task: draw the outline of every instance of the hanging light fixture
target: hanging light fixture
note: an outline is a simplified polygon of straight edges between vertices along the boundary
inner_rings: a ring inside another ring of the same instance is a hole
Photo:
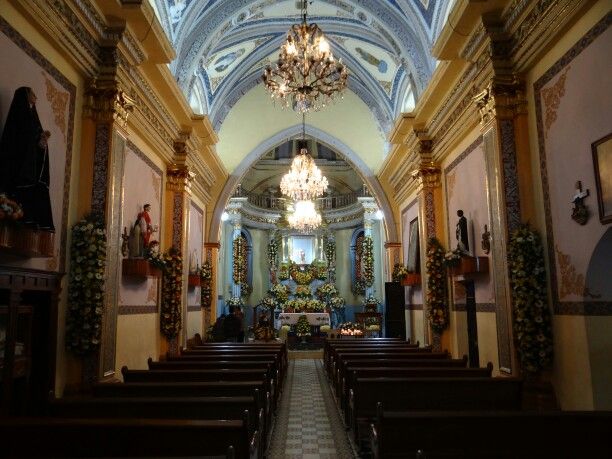
[[[282,193],[295,201],[301,201],[310,200],[322,196],[327,189],[328,185],[328,181],[316,164],[313,158],[308,152],[307,148],[302,147],[297,155],[293,159],[289,172],[282,177],[280,184],[280,188]],[[305,146],[305,113],[302,116],[302,139]]]
[[[302,0],[301,5],[302,23],[293,25],[288,33],[285,44],[281,46],[279,58],[275,66],[267,66],[263,75],[264,84],[274,100],[279,99],[285,108],[291,103],[293,110],[303,113],[313,110],[318,111],[334,98],[335,94],[341,94],[346,86],[348,75],[346,67],[340,60],[336,61],[331,51],[329,43],[316,23],[307,24],[307,0]]]
[[[295,203],[293,212],[287,216],[287,220],[292,228],[305,233],[310,232],[320,226],[322,221],[321,215],[316,211],[314,202],[310,200],[302,200]]]

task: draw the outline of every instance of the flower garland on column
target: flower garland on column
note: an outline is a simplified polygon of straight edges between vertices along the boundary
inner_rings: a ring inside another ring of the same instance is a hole
[[[268,243],[268,260],[270,275],[270,279],[271,283],[275,283],[276,279],[276,272],[278,265],[278,253],[280,242],[276,232],[272,236],[272,237]]]
[[[242,234],[233,240],[233,280],[235,284],[241,286],[241,296],[248,296],[251,292],[251,286],[247,283],[248,275],[248,246],[246,238]]]
[[[182,291],[183,267],[181,253],[173,247],[164,256],[166,268],[163,274],[162,283],[162,292],[160,318],[160,326],[162,334],[169,339],[176,337],[181,329],[181,313]]]
[[[202,308],[210,308],[212,301],[212,276],[213,276],[211,263],[207,260],[205,261],[200,270],[200,283],[201,305]]]
[[[106,235],[103,219],[90,216],[76,223],[72,228],[72,238],[70,256],[70,270],[67,313],[66,322],[66,345],[67,349],[77,355],[85,355],[99,348],[104,307],[103,297],[104,293],[104,277],[106,262],[106,250],[107,246]]]
[[[363,270],[363,279],[366,283],[366,287],[371,287],[374,283],[374,245],[373,240],[371,236],[365,236],[363,240],[363,249],[362,254],[363,260],[362,264]]]
[[[324,248],[325,256],[327,261],[327,265],[328,277],[331,282],[335,282],[335,270],[336,244],[335,240],[331,237],[327,236],[324,241]]]
[[[449,313],[447,289],[446,267],[444,261],[445,252],[439,241],[435,238],[430,238],[427,244],[427,253],[426,268],[428,276],[426,298],[428,319],[433,330],[440,333],[449,325]]]
[[[543,249],[539,235],[527,225],[523,225],[511,233],[508,256],[509,262],[510,285],[512,290],[513,308],[513,327],[521,368],[528,373],[534,374],[552,365],[553,352],[552,320],[548,304],[547,291],[547,284]]]
[[[352,290],[355,295],[365,295],[366,284],[362,274],[362,265],[363,247],[364,235],[357,236],[356,242],[354,248],[355,252],[354,259],[355,263],[354,264],[354,279],[352,287]]]

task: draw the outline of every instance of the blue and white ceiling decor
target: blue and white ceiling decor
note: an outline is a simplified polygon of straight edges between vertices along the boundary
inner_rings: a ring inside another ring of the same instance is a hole
[[[241,96],[261,82],[263,67],[277,59],[279,48],[292,24],[300,22],[300,2],[295,0],[150,0],[154,7],[162,24],[176,51],[177,58],[171,65],[172,71],[195,111],[208,114],[216,130]],[[388,132],[397,114],[410,109],[410,101],[417,100],[430,78],[435,67],[435,60],[431,57],[430,49],[444,22],[450,0],[309,0],[308,19],[321,27],[332,48],[332,52],[347,65],[349,72],[349,89],[359,96],[371,109],[382,132]]]

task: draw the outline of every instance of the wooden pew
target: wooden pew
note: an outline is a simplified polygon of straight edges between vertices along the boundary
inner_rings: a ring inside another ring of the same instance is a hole
[[[333,384],[335,385],[338,395],[349,370],[356,367],[362,368],[373,367],[446,367],[463,368],[467,367],[468,358],[465,354],[462,359],[440,358],[430,358],[432,359],[422,358],[420,354],[418,358],[411,358],[408,356],[402,359],[372,359],[368,358],[362,359],[344,359],[340,361],[335,373]]]
[[[580,458],[612,458],[612,442],[610,438],[612,431],[612,411],[562,411],[546,412],[524,411],[489,411],[385,412],[379,404],[376,421],[370,426],[370,441],[372,454],[375,459],[423,457],[428,459],[447,458],[499,458],[503,459]]]
[[[203,343],[192,347],[191,350],[207,350],[212,349],[216,350],[235,349],[246,349],[269,350],[277,350],[286,363],[288,359],[286,343]]]
[[[326,368],[330,368],[334,361],[337,360],[339,354],[352,351],[357,353],[362,352],[384,352],[388,351],[393,352],[402,352],[402,350],[420,352],[432,352],[432,347],[420,347],[416,344],[402,343],[382,343],[384,344],[368,345],[361,344],[348,346],[331,346],[328,351],[327,355],[324,355],[324,361]]]
[[[274,380],[268,377],[266,369],[238,369],[234,370],[228,369],[196,370],[131,370],[125,365],[121,371],[125,383],[142,382],[194,382],[217,381],[243,381],[262,380],[267,383],[266,390],[270,392],[272,402],[275,409],[277,397]]]
[[[105,457],[146,457],[150,458],[205,457],[247,458],[258,459],[258,438],[249,438],[247,420],[229,421],[211,421],[143,419],[64,419],[42,418],[0,418],[0,442],[4,456],[13,458],[36,457],[62,458]]]
[[[327,339],[324,344],[324,360],[326,360],[331,349],[342,347],[371,346],[375,346],[391,344],[400,345],[411,345],[415,347],[419,347],[419,342],[414,343],[410,343],[410,341],[404,341],[397,338],[379,338],[373,339]]]
[[[486,367],[475,368],[467,367],[367,367],[363,368],[359,367],[349,367],[339,398],[341,408],[343,409],[348,405],[349,393],[358,378],[417,378],[421,377],[434,378],[446,377],[450,378],[467,377],[479,377],[486,378],[492,376],[493,365],[489,362]]]
[[[270,426],[272,419],[272,403],[267,384],[263,379],[258,381],[219,381],[197,382],[174,382],[160,383],[156,382],[134,383],[96,383],[92,385],[92,396],[97,397],[219,397],[254,396],[258,401],[258,408],[263,408],[266,420],[266,426]]]
[[[264,409],[255,397],[236,396],[234,397],[107,397],[81,397],[51,398],[47,406],[47,414],[52,417],[71,418],[132,418],[165,419],[216,420],[248,420],[249,436],[259,436],[260,454],[263,455],[268,426],[266,423]],[[248,416],[244,417],[247,410]]]
[[[266,371],[269,378],[273,379],[276,388],[280,391],[282,381],[278,370],[274,368],[274,361],[270,359],[266,360],[249,361],[233,360],[220,360],[216,359],[206,360],[184,360],[162,361],[156,362],[149,358],[147,362],[149,370],[211,370],[215,369],[219,370],[224,369],[262,369]]]
[[[346,352],[340,351],[329,369],[329,376],[332,381],[338,378],[338,369],[342,361],[347,361],[351,360],[355,361],[362,360],[404,360],[408,359],[412,360],[419,359],[427,360],[434,359],[438,359],[449,360],[451,355],[447,352],[434,352],[430,351],[426,352],[404,350],[403,352],[391,352],[387,351],[373,352]]]
[[[511,377],[449,377],[429,378],[356,378],[350,391],[347,409],[347,417],[358,443],[361,435],[360,427],[364,424],[368,425],[375,418],[377,403],[381,402],[397,411],[412,410],[519,410],[522,404],[522,379]]]

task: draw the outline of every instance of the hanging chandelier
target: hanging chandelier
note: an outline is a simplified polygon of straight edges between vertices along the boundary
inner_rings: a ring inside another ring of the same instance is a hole
[[[335,61],[328,42],[317,24],[307,24],[307,0],[301,2],[302,23],[293,25],[287,35],[286,43],[281,46],[278,62],[272,67],[267,65],[263,75],[264,85],[271,94],[273,99],[279,99],[285,108],[291,103],[293,110],[303,113],[313,110],[318,111],[345,89],[348,75],[346,67],[341,61]]]
[[[289,172],[282,177],[280,184],[280,188],[282,193],[295,201],[304,201],[313,199],[322,196],[327,189],[328,185],[328,181],[316,164],[314,160],[306,148],[301,148],[299,153],[293,159]],[[302,140],[305,140],[305,114],[302,115]]]
[[[287,220],[292,228],[305,233],[312,231],[321,225],[322,219],[320,214],[316,211],[314,202],[310,200],[300,200],[295,203],[293,212],[287,216]]]

